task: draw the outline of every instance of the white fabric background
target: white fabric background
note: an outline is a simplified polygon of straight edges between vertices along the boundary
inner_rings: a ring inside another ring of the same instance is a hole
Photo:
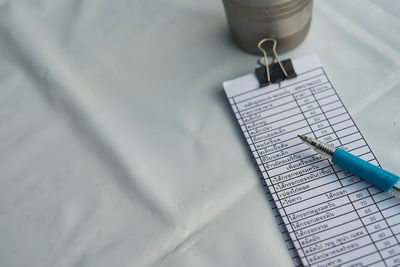
[[[2,0],[0,8],[0,266],[292,266],[291,261],[263,191],[257,174],[223,93],[221,82],[254,71],[256,57],[242,52],[229,38],[221,1],[147,0],[119,0],[107,1],[85,0]],[[316,53],[325,67],[336,89],[384,167],[400,174],[400,34],[400,2],[387,0],[378,1],[318,0],[314,4],[313,23],[307,39],[297,48],[281,57],[296,57]]]

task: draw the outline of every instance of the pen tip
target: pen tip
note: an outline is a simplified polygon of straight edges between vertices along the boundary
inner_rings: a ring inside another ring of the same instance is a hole
[[[307,137],[302,135],[297,135],[302,141],[307,142]]]

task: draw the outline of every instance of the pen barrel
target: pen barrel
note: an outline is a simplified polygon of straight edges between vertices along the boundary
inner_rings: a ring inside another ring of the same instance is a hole
[[[365,180],[376,186],[382,190],[386,192],[388,191],[399,181],[400,177],[397,176],[376,166],[357,157],[349,153],[342,149],[337,148],[334,153],[332,157],[332,162]]]

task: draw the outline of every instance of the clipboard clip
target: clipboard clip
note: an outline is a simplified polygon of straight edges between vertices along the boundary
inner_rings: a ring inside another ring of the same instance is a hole
[[[267,86],[267,85],[283,81],[283,80],[292,78],[297,77],[292,64],[291,59],[287,59],[281,62],[278,56],[276,51],[277,41],[272,38],[263,38],[258,44],[258,48],[262,52],[264,56],[259,59],[258,62],[261,66],[255,69],[255,73],[261,87]],[[271,64],[268,64],[268,59],[267,52],[262,45],[268,41],[272,41],[273,43],[272,47],[273,59]],[[275,59],[277,62],[274,63]]]

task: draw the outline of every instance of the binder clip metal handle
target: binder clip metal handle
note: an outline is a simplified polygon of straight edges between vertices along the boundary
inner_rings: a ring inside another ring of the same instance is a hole
[[[285,60],[281,62],[278,56],[276,51],[277,41],[272,38],[263,38],[258,44],[258,49],[263,52],[264,66],[258,67],[255,71],[256,75],[261,87],[267,86],[267,85],[285,80],[286,79],[297,77],[297,75],[294,70],[292,63],[290,59]],[[272,52],[274,57],[272,63],[268,65],[268,59],[267,52],[262,46],[265,42],[272,41],[273,43],[272,48]],[[273,63],[275,59],[278,63]],[[259,63],[261,64],[259,59]]]

